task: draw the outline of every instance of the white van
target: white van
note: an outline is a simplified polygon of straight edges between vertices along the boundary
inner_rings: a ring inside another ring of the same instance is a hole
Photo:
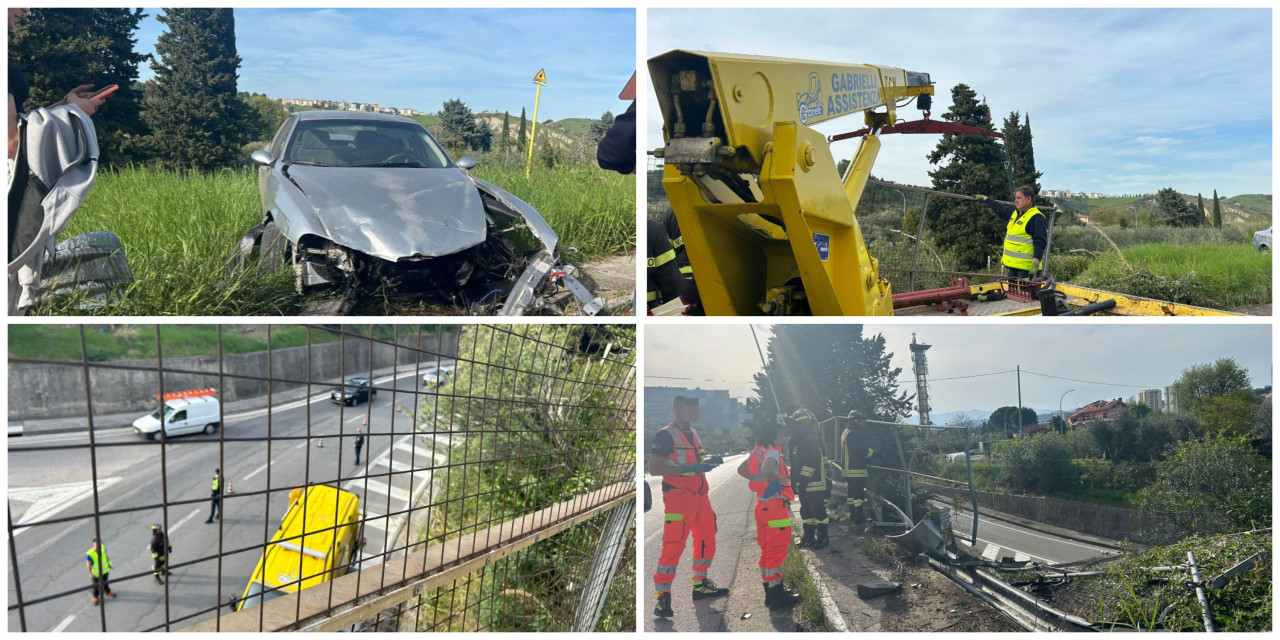
[[[423,384],[425,388],[430,389],[438,388],[450,382],[454,373],[454,368],[451,366],[433,367],[427,370],[423,375]]]
[[[133,421],[134,432],[150,440],[194,433],[214,434],[219,428],[220,401],[210,394],[191,397],[166,397],[163,408]],[[178,394],[165,394],[169,396]]]

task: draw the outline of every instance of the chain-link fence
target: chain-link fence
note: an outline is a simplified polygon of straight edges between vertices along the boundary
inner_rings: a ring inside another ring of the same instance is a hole
[[[631,325],[380,326],[16,325],[9,328],[9,627],[11,631],[294,630],[447,631],[634,630],[635,327]]]

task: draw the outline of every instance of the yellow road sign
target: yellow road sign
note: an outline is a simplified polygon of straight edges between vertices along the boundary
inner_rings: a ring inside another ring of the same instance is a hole
[[[534,82],[540,84],[545,84],[546,82],[545,69],[540,69],[537,73],[534,78]]]

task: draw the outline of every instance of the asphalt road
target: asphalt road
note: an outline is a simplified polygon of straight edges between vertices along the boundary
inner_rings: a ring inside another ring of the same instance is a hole
[[[716,554],[708,575],[719,586],[734,589],[752,589],[753,595],[760,591],[758,564],[759,551],[754,538],[753,496],[736,470],[746,456],[736,455],[725,458],[725,463],[707,474],[711,504],[717,516],[718,531]],[[644,565],[637,579],[644,594],[642,616],[645,631],[732,631],[733,614],[726,614],[733,596],[696,601],[691,600],[691,578],[692,537],[688,543],[679,563],[673,589],[672,607],[676,615],[670,619],[656,618],[652,613],[656,600],[653,589],[652,575],[656,567],[660,552],[664,513],[661,494],[661,480],[657,477],[645,477],[653,494],[653,508],[644,515]],[[739,566],[744,561],[750,563],[754,577],[748,584],[738,584]]]
[[[1030,560],[1052,564],[1061,564],[1108,555],[1119,555],[1114,549],[1065,538],[1041,531],[1033,530],[1004,521],[983,517],[980,509],[978,539],[975,549],[986,559],[996,561],[1003,557],[1011,556],[1018,561]],[[971,533],[972,520],[968,511],[952,511],[952,527],[957,534],[967,540]]]
[[[97,432],[92,461],[88,447],[22,452],[27,447],[87,445],[87,434],[54,434],[8,442],[10,521],[15,524],[95,513],[91,468],[98,468],[98,512],[147,506],[142,510],[99,517],[98,525],[113,566],[110,583],[119,596],[99,608],[90,602],[90,581],[84,558],[95,532],[93,517],[16,530],[13,539],[24,603],[74,588],[80,591],[25,608],[26,629],[32,631],[101,631],[103,612],[109,632],[151,629],[241,595],[267,541],[288,507],[289,489],[309,483],[335,483],[362,496],[365,515],[365,564],[380,563],[391,520],[384,515],[405,509],[411,492],[430,482],[430,468],[442,460],[449,444],[447,437],[413,438],[411,421],[405,413],[396,414],[394,435],[389,432],[397,404],[411,409],[421,382],[411,372],[377,379],[375,385],[396,388],[380,390],[372,402],[344,408],[329,401],[329,388],[313,387],[312,397],[273,406],[269,422],[266,409],[226,417],[224,437],[295,437],[291,440],[219,443],[219,434],[174,437],[164,444],[146,441],[127,428]],[[166,522],[173,550],[170,560],[173,572],[166,585],[157,584],[150,574],[150,524]],[[224,485],[223,518],[207,525],[211,478],[220,460]],[[353,434],[367,415],[376,435],[366,437],[360,466],[354,463]],[[211,611],[172,625],[176,630],[215,616]],[[9,605],[17,603],[13,564],[9,563]],[[20,630],[17,610],[9,612],[9,631]],[[148,506],[164,502],[170,505],[166,512]],[[271,495],[242,495],[271,488]],[[172,505],[182,500],[201,500],[192,504]],[[176,567],[210,555],[211,559]]]

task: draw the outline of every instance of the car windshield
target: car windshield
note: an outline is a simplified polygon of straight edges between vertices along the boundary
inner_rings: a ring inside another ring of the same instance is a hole
[[[369,381],[366,379],[362,379],[354,378],[346,381],[346,385],[364,387],[371,386]]]
[[[159,421],[162,417],[162,412],[166,415],[171,414],[174,410],[173,408],[166,405],[152,412],[151,416]]]
[[[264,588],[263,584],[255,581],[250,584],[246,599],[240,604],[240,610],[259,605],[266,601],[286,595],[288,591],[281,589],[269,591],[263,594]]]
[[[441,168],[452,166],[449,157],[424,128],[419,125],[409,123],[382,121],[317,120],[300,122],[293,133],[285,154],[285,163],[332,167],[374,167]]]

